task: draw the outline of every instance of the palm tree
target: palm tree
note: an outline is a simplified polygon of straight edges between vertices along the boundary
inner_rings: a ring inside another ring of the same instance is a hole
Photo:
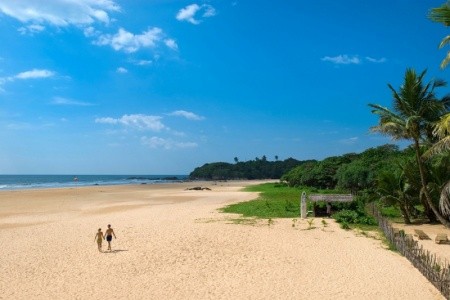
[[[388,204],[392,204],[397,205],[400,209],[402,213],[404,220],[405,224],[411,224],[410,210],[412,209],[414,197],[413,192],[415,192],[413,186],[409,184],[405,175],[404,174],[404,170],[399,169],[393,172],[381,172],[378,176],[376,182],[377,189],[377,193],[381,196],[381,200]]]
[[[430,149],[423,154],[424,158],[429,159],[434,156],[444,154],[444,155],[450,151],[450,113],[446,113],[436,124],[433,133],[438,139],[438,141],[432,145]],[[445,216],[450,217],[450,181],[447,182],[442,184],[440,193],[439,206],[441,213]],[[449,174],[448,170],[444,170],[444,174]],[[448,158],[448,156],[445,157]]]
[[[422,154],[422,142],[429,138],[428,132],[432,125],[437,120],[437,116],[442,116],[446,111],[446,102],[441,100],[437,100],[434,89],[445,86],[446,82],[439,80],[434,80],[426,84],[423,83],[423,79],[426,73],[426,70],[418,74],[412,69],[407,69],[405,73],[404,82],[397,92],[390,84],[388,86],[392,92],[393,98],[393,112],[385,107],[375,104],[368,104],[373,108],[372,113],[379,115],[379,124],[371,128],[372,131],[391,136],[395,140],[406,139],[412,141],[421,181],[422,188],[425,200],[424,203],[428,218],[432,221],[437,217],[441,223],[450,228],[450,222],[441,215],[435,205],[427,188],[428,184],[426,176],[425,166],[421,156]]]
[[[436,8],[432,8],[429,14],[429,18],[433,21],[441,23],[445,25],[445,26],[449,26],[450,24],[450,8],[449,1],[441,6]],[[450,61],[450,51],[448,51],[446,56],[444,60],[443,60],[441,64],[441,68],[445,68],[447,66]],[[438,48],[442,48],[450,42],[450,35],[447,35],[441,42]]]

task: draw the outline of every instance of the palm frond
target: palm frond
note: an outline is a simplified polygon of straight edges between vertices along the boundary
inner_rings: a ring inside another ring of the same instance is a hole
[[[440,49],[444,47],[446,44],[450,42],[450,35],[447,35],[443,40],[442,38],[441,44],[440,42],[439,47]]]
[[[449,26],[450,24],[450,7],[447,2],[441,6],[436,8],[432,8],[429,13],[428,16],[431,20],[444,24],[445,26]]]
[[[435,144],[423,154],[423,158],[428,159],[438,154],[443,153],[446,151],[450,151],[450,136],[448,136],[444,138],[435,143]]]
[[[446,67],[450,61],[450,51],[448,51],[446,56],[443,61],[442,61],[440,66],[442,69],[446,68]]]

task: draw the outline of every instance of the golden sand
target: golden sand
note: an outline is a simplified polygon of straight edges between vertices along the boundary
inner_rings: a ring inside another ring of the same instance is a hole
[[[292,219],[278,219],[269,227],[267,221],[259,221],[252,225],[232,223],[239,216],[219,213],[217,209],[231,203],[254,199],[257,194],[240,191],[241,187],[255,182],[228,182],[224,183],[187,183],[156,185],[94,187],[0,192],[0,299],[318,299],[443,299],[439,292],[404,258],[394,252],[386,250],[380,241],[360,236],[351,231],[343,231],[330,219],[325,227],[318,217],[312,225],[317,228],[309,230],[307,222],[299,219],[292,228]],[[107,224],[111,224],[117,236],[112,242],[112,251],[99,253],[94,236],[100,226],[105,232]],[[198,185],[208,187],[212,190],[194,191],[185,189]]]

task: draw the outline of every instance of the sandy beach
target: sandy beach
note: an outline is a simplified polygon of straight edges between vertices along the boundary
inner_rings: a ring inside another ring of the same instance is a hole
[[[363,299],[445,299],[405,258],[394,252],[386,250],[380,241],[342,230],[332,219],[326,219],[327,226],[323,226],[321,217],[314,220],[314,229],[308,230],[307,221],[298,219],[294,228],[292,219],[276,219],[270,227],[266,220],[250,224],[238,224],[232,221],[240,216],[220,213],[218,209],[228,204],[256,198],[258,194],[240,191],[243,186],[259,182],[187,183],[123,186],[99,186],[76,188],[0,192],[0,299]],[[112,242],[112,251],[99,252],[94,237],[100,226],[105,232],[107,224],[111,224],[117,236]],[[196,186],[208,187],[212,190],[195,191],[185,189]]]

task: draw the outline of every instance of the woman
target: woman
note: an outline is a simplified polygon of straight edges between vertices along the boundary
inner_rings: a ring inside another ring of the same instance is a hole
[[[99,228],[94,239],[94,240],[96,239],[97,240],[98,248],[99,251],[102,252],[102,241],[104,238],[103,231],[102,233],[101,228]]]

